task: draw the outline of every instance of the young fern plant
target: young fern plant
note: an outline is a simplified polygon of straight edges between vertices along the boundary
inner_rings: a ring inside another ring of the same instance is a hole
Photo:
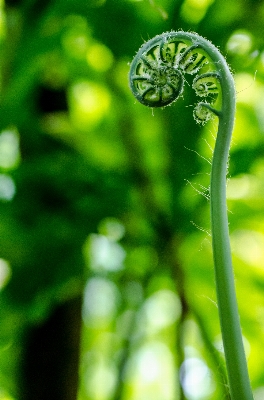
[[[235,90],[233,78],[225,59],[213,44],[195,33],[178,31],[163,33],[144,43],[132,61],[129,76],[130,87],[134,95],[139,102],[149,107],[164,107],[175,101],[182,95],[185,79],[185,74],[195,75],[192,86],[196,93],[202,100],[194,107],[194,118],[199,122],[204,123],[215,115],[218,117],[218,129],[212,163],[210,190],[212,242],[218,307],[230,392],[232,400],[253,400],[253,395],[251,390],[245,354],[243,344],[236,297],[230,247],[226,201],[226,179],[230,142],[234,124],[235,106]]]

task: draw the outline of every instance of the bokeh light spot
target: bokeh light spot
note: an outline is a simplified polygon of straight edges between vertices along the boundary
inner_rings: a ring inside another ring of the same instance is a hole
[[[10,176],[4,174],[0,174],[0,200],[4,201],[8,201],[12,200],[15,194],[16,190],[15,184],[13,180]]]
[[[253,266],[259,269],[259,271],[263,271],[264,247],[264,234],[260,232],[251,230],[245,230],[240,229],[233,232],[231,236],[231,241],[233,250],[235,254],[245,262],[252,266]]]
[[[5,260],[1,258],[0,259],[0,290],[6,285],[10,278],[11,274],[11,269],[9,263]]]
[[[191,400],[201,400],[213,393],[214,389],[214,386],[211,378],[211,374],[209,369],[206,365],[201,359],[194,357],[185,360],[182,365],[180,369],[180,380],[186,396]]]
[[[106,236],[111,240],[117,241],[121,239],[124,236],[125,232],[125,228],[123,224],[118,220],[114,218],[104,218],[100,223],[98,229],[100,233]]]
[[[14,168],[17,164],[19,160],[20,155],[19,148],[19,138],[17,132],[13,130],[4,130],[0,135],[0,166],[4,169],[9,169]]]
[[[86,58],[89,65],[94,69],[100,72],[104,72],[111,68],[112,65],[114,60],[112,52],[106,46],[102,44],[97,43],[92,45],[91,45],[88,50]]]
[[[129,383],[133,385],[133,390],[131,391],[130,400],[146,399],[157,400],[163,399],[164,400],[171,400],[175,394],[174,377],[175,369],[172,354],[169,348],[164,343],[157,341],[152,341],[147,344],[138,350],[134,355],[130,361],[128,368]]]
[[[226,46],[228,51],[233,54],[241,55],[245,55],[248,54],[252,47],[252,36],[249,32],[243,31],[238,31],[233,33],[229,39]]]
[[[144,308],[144,312],[146,316],[148,325],[151,331],[161,329],[166,327],[176,322],[180,315],[181,311],[181,307],[180,302],[176,294],[170,290],[163,289],[165,290],[160,290],[152,295],[145,303]]]
[[[92,271],[118,271],[124,268],[124,264],[123,264],[126,254],[126,253],[122,246],[114,241],[103,235],[91,234],[88,239],[84,247],[84,252],[88,265]]]
[[[182,18],[190,23],[197,23],[201,21],[205,15],[209,6],[215,1],[213,0],[185,0],[182,6],[181,10],[181,14]]]
[[[84,293],[83,316],[84,322],[88,324],[88,325],[95,321],[98,327],[99,325],[99,320],[109,321],[113,316],[116,312],[119,292],[115,284],[107,279],[99,278],[91,278],[87,283]]]
[[[86,81],[82,81],[77,83],[73,85],[70,91],[70,111],[72,119],[74,123],[78,128],[83,129],[81,128],[87,129],[92,127],[95,125],[108,113],[110,105],[110,94],[107,89],[103,86],[96,83]]]

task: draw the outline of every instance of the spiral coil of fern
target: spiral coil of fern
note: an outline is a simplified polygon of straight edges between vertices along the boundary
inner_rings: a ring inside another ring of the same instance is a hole
[[[185,80],[185,74],[195,75],[192,86],[198,96],[204,100],[199,102],[194,109],[194,117],[198,122],[205,123],[216,114],[218,118],[218,129],[212,163],[210,191],[211,207],[211,228],[216,287],[219,315],[226,362],[230,393],[232,400],[253,400],[248,373],[246,359],[243,344],[236,297],[232,264],[228,225],[226,198],[226,179],[229,151],[234,122],[235,108],[235,89],[233,77],[225,60],[219,51],[211,42],[195,33],[179,31],[164,33],[155,37],[144,44],[138,51],[131,64],[129,76],[129,81],[132,92],[139,102],[149,107],[165,107],[179,99],[183,92]]]
[[[130,87],[137,100],[143,104],[150,107],[163,107],[168,105],[177,100],[183,93],[185,79],[183,75],[188,74],[194,75],[203,67],[209,63],[208,57],[201,46],[197,41],[198,35],[190,34],[185,34],[182,32],[171,32],[157,36],[143,45],[132,62],[130,70]],[[212,107],[218,96],[220,89],[219,81],[220,77],[217,71],[210,71],[197,76],[193,82],[193,87],[197,95],[201,97],[209,97],[211,102],[200,102],[195,109],[195,117],[202,123],[211,118],[212,113],[218,115],[218,111]],[[182,37],[187,35],[192,35],[196,40],[190,45],[191,38]]]

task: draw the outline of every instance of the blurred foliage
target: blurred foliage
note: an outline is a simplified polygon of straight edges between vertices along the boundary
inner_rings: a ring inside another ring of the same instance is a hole
[[[23,351],[25,333],[47,319],[58,305],[83,294],[83,320],[79,391],[78,400],[177,400],[217,400],[228,398],[219,324],[216,304],[210,235],[209,196],[209,172],[217,120],[204,127],[197,126],[192,117],[192,105],[196,101],[190,88],[186,85],[184,97],[171,107],[154,111],[136,103],[129,91],[127,78],[129,62],[143,41],[170,29],[192,30],[209,39],[225,54],[234,74],[237,91],[237,114],[230,158],[228,182],[228,201],[230,230],[241,322],[248,359],[250,376],[256,400],[264,398],[263,344],[264,340],[264,85],[264,0],[77,0],[7,0],[0,2],[0,70],[1,74],[0,149],[0,400],[19,400],[19,369]]]

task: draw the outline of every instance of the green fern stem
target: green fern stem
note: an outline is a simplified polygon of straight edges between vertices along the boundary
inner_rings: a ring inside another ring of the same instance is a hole
[[[195,120],[204,123],[214,115],[218,115],[219,123],[212,164],[210,192],[211,204],[211,229],[218,308],[230,390],[231,400],[253,400],[248,373],[247,364],[243,344],[236,297],[229,236],[226,200],[226,179],[229,151],[234,122],[235,108],[235,89],[233,77],[224,58],[215,46],[210,42],[194,33],[180,31],[176,32],[169,32],[159,35],[143,44],[134,58],[131,64],[129,79],[132,92],[141,103],[150,107],[160,107],[168,105],[178,99],[182,94],[185,80],[184,75],[189,74],[193,75],[199,73],[193,81],[193,86],[197,95],[205,100],[198,103],[194,111]]]
[[[235,108],[235,90],[232,76],[224,59],[222,61],[221,85],[222,89],[222,108],[219,118],[219,123],[213,158],[211,174],[211,185],[210,189],[211,199],[211,223],[212,239],[217,295],[219,314],[229,381],[231,398],[235,400],[253,400],[249,379],[241,332],[235,289],[230,245],[226,201],[226,177],[229,149],[234,122]]]

